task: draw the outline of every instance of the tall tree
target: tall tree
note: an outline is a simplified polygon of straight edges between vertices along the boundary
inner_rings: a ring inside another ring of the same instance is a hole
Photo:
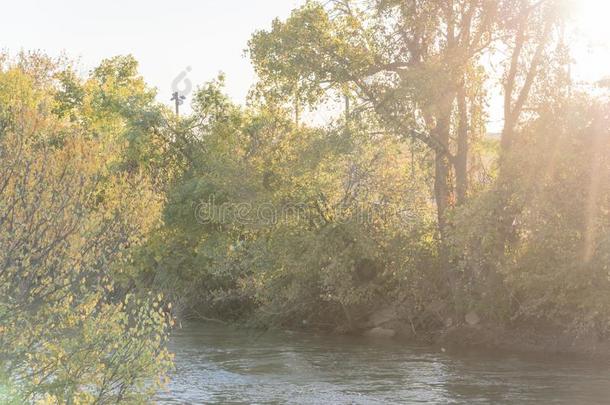
[[[505,62],[505,74],[503,79],[504,103],[504,122],[501,139],[502,154],[506,154],[512,147],[515,141],[516,133],[525,108],[530,97],[537,78],[544,69],[553,60],[549,56],[549,50],[552,45],[554,32],[561,22],[560,3],[554,0],[513,0],[505,3],[502,11],[505,15],[504,22],[501,28],[503,34],[503,47],[508,50],[508,57]]]
[[[312,2],[297,10],[284,22],[275,21],[271,30],[256,32],[250,43],[250,50],[256,71],[261,79],[260,87],[288,98],[293,97],[295,87],[302,102],[314,105],[335,92],[342,94],[349,93],[354,114],[372,114],[378,120],[380,129],[401,138],[419,141],[433,155],[434,177],[434,194],[440,239],[444,242],[447,229],[447,212],[450,207],[465,200],[468,193],[468,174],[469,146],[481,125],[473,120],[480,120],[482,115],[471,112],[480,108],[484,76],[480,70],[482,54],[493,42],[497,26],[498,6],[496,1],[408,1],[386,0],[361,2],[348,0],[334,0],[327,6]],[[447,255],[441,247],[441,255]]]

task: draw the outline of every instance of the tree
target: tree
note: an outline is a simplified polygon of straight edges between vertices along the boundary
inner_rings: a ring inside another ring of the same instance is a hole
[[[158,226],[160,202],[144,172],[126,172],[115,167],[116,158],[124,153],[124,142],[107,142],[80,120],[84,116],[80,110],[68,115],[70,104],[75,108],[88,95],[81,92],[82,84],[67,72],[59,76],[71,81],[70,90],[76,97],[57,97],[62,91],[55,88],[56,65],[43,57],[37,55],[26,63],[4,66],[0,73],[0,99],[10,99],[10,104],[2,104],[0,143],[0,354],[0,377],[21,401],[54,403],[63,402],[74,403],[145,402],[161,383],[170,359],[164,345],[170,320],[158,297],[144,295],[130,287],[135,278],[132,261],[133,253],[145,240],[150,230]]]
[[[332,1],[328,8],[312,1],[295,11],[286,22],[275,21],[271,30],[256,32],[250,43],[250,53],[264,90],[314,104],[332,91],[348,94],[355,101],[354,114],[369,114],[379,122],[379,129],[399,138],[421,142],[433,156],[434,172],[433,196],[436,202],[441,257],[445,263],[449,285],[455,285],[450,269],[446,238],[449,209],[457,203],[463,204],[468,194],[470,147],[484,132],[483,115],[485,73],[482,69],[481,56],[496,38],[499,12],[497,2],[481,1],[389,1],[359,2],[347,1]]]
[[[504,156],[509,152],[514,142],[523,111],[529,100],[536,81],[544,67],[559,60],[550,57],[549,49],[553,44],[553,38],[554,30],[561,26],[560,4],[554,0],[538,1],[519,0],[507,2],[503,11],[508,15],[501,27],[505,38],[504,45],[508,48],[510,57],[505,61],[506,71],[502,82],[504,93],[504,122],[501,139],[501,151]]]
[[[236,107],[222,93],[221,82],[213,82],[203,86],[195,96],[192,132],[189,136],[190,165],[169,193],[164,229],[156,235],[145,262],[154,284],[175,295],[183,315],[257,320],[263,324],[304,325],[335,325],[344,330],[356,330],[371,311],[399,295],[417,306],[426,299],[415,290],[398,288],[411,280],[418,280],[421,269],[432,270],[436,265],[433,236],[433,210],[427,194],[424,169],[395,137],[383,135],[370,139],[366,122],[352,120],[347,131],[344,125],[313,127],[295,123],[281,106],[270,104]]]
[[[455,221],[460,225],[454,239],[472,276],[471,302],[497,322],[509,324],[532,321],[549,328],[558,328],[582,336],[607,337],[610,327],[608,316],[608,245],[610,190],[609,171],[610,141],[609,127],[610,109],[607,103],[578,93],[573,98],[556,100],[538,111],[539,116],[523,126],[512,147],[512,153],[503,162],[503,178],[457,213]],[[497,213],[505,211],[511,214],[510,233],[506,233]],[[508,197],[497,190],[510,190]],[[490,276],[495,282],[487,283]]]

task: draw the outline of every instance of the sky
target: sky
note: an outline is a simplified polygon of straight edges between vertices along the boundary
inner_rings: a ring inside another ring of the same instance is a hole
[[[235,101],[242,102],[255,78],[254,72],[244,52],[251,35],[255,30],[269,28],[274,17],[286,18],[293,9],[304,2],[300,0],[184,0],[177,1],[159,0],[116,0],[94,1],[72,0],[13,0],[3,2],[0,20],[0,48],[13,55],[22,50],[42,50],[49,55],[59,55],[63,53],[72,58],[79,59],[79,67],[83,76],[103,59],[116,55],[132,54],[138,61],[140,71],[148,84],[157,88],[159,101],[171,103],[172,83],[182,72],[194,86],[215,78],[221,70],[227,75],[227,92]],[[178,90],[186,89],[186,82],[178,83]]]
[[[51,55],[65,54],[72,59],[78,59],[81,72],[84,76],[104,58],[119,55],[131,54],[140,62],[140,71],[150,86],[157,87],[159,101],[171,104],[172,84],[176,79],[177,90],[188,90],[188,82],[194,87],[216,77],[221,70],[226,74],[227,93],[237,102],[243,102],[249,88],[255,80],[254,72],[244,52],[248,40],[255,30],[269,28],[274,17],[286,18],[292,10],[306,0],[119,0],[92,1],[74,0],[11,0],[3,2],[0,20],[0,49],[14,55],[21,50],[41,50]],[[575,61],[573,69],[576,80],[592,81],[610,74],[610,0],[571,0],[577,7],[570,12],[574,15],[574,23],[582,29],[585,38],[573,53]],[[492,108],[490,131],[498,130],[501,120],[500,108]],[[492,106],[499,107],[492,99]]]

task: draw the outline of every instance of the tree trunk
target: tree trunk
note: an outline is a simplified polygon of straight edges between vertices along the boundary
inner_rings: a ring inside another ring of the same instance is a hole
[[[441,241],[445,240],[447,226],[446,217],[446,213],[449,206],[450,199],[449,182],[448,183],[449,166],[447,158],[445,154],[441,152],[436,152],[435,161],[435,174],[434,185],[435,197],[437,208],[437,214],[439,233]]]
[[[455,278],[451,267],[448,240],[447,236],[448,231],[447,212],[452,204],[453,186],[450,177],[450,156],[445,152],[438,150],[435,153],[435,166],[434,189],[435,197],[437,208],[437,214],[439,238],[439,258],[443,273],[444,272],[449,289],[453,297],[455,290]],[[437,120],[437,125],[434,131],[435,138],[447,148],[449,142],[450,128],[450,103],[441,115]]]
[[[464,87],[460,86],[457,96],[457,102],[459,118],[457,145],[457,153],[455,157],[454,164],[456,180],[456,184],[457,204],[460,205],[464,203],[467,197],[468,189],[468,165],[469,143],[468,134],[469,130],[468,120],[467,101]]]

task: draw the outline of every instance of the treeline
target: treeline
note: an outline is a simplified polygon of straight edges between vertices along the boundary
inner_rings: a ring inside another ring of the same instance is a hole
[[[490,1],[340,1],[310,2],[267,30],[254,33],[248,51],[259,78],[244,107],[233,103],[223,92],[223,76],[200,87],[193,96],[193,113],[179,118],[155,101],[130,56],[107,59],[83,79],[69,62],[31,53],[3,59],[0,81],[0,353],[3,400],[94,403],[147,401],[163,381],[171,359],[164,346],[173,317],[215,318],[261,326],[275,325],[355,332],[371,326],[370,317],[383,310],[418,336],[476,323],[515,328],[525,325],[606,341],[610,330],[610,109],[605,89],[592,91],[574,86],[569,75],[569,50],[560,2],[516,0]],[[490,93],[503,93],[504,127],[499,138],[487,136]],[[311,117],[326,109],[324,124]]]
[[[535,325],[572,336],[585,335],[603,339],[609,331],[609,241],[609,108],[606,89],[577,87],[570,78],[569,39],[560,2],[497,1],[487,2],[334,1],[324,5],[311,1],[283,21],[275,20],[270,30],[255,32],[249,44],[249,54],[259,78],[245,107],[234,106],[222,93],[222,78],[200,88],[194,98],[194,113],[180,122],[180,149],[186,168],[168,191],[164,228],[153,237],[145,269],[153,285],[161,286],[184,315],[236,319],[264,325],[273,324],[357,331],[367,326],[370,315],[388,308],[414,332],[438,331],[463,324],[467,313],[477,322],[506,326]],[[503,93],[504,124],[499,139],[487,135],[490,93]],[[315,112],[327,110],[325,125],[316,125]]]

